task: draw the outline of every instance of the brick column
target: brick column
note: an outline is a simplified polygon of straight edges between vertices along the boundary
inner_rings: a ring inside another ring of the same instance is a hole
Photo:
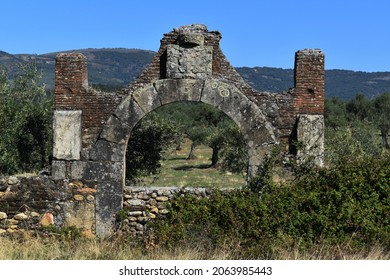
[[[77,53],[62,53],[56,56],[56,68],[55,75],[56,73],[55,85],[55,109],[64,109],[69,110],[74,109],[78,109],[78,97],[81,93],[85,92],[85,89],[88,85],[88,76],[86,59],[84,55]]]
[[[296,98],[296,103],[298,114],[323,114],[324,110],[324,53],[318,49],[306,49],[295,52],[295,64],[294,79],[295,85],[294,94]]]
[[[56,62],[55,94],[54,99],[55,110],[53,118],[53,148],[52,177],[55,179],[78,179],[81,177],[79,170],[72,165],[80,165],[82,144],[83,118],[83,104],[81,101],[87,91],[88,77],[86,59],[83,54],[71,53],[62,53],[57,55]]]

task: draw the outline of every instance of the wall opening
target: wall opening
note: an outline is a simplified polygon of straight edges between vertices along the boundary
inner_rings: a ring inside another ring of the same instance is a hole
[[[199,102],[182,101],[167,104],[152,111],[139,121],[132,131],[128,142],[126,154],[126,185],[149,186],[205,187],[239,187],[245,184],[248,165],[248,149],[247,144],[236,123],[224,113],[211,105]]]

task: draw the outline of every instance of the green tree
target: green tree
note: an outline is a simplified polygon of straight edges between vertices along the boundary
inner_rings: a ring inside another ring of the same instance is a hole
[[[42,75],[34,62],[32,63],[19,65],[19,72],[11,82],[8,78],[6,71],[0,70],[0,87],[1,91],[0,114],[0,125],[2,132],[0,138],[0,174],[12,174],[18,172],[32,172],[37,171],[49,163],[49,155],[51,154],[52,136],[52,100],[41,81]]]
[[[388,137],[390,130],[390,93],[388,92],[381,95],[374,99],[373,104],[374,102],[374,108],[375,108],[373,117],[376,124],[379,129],[380,129],[383,147],[390,149],[390,145],[389,142]]]
[[[346,126],[348,122],[347,117],[346,102],[336,97],[332,97],[331,99],[325,99],[324,117],[325,123],[327,127],[335,129],[339,127]]]
[[[156,112],[151,112],[148,116],[141,120],[133,130],[127,146],[126,161],[126,179],[127,183],[138,183],[140,177],[148,176],[157,174],[161,166],[160,162],[164,157],[167,150],[175,145],[175,142],[177,131],[175,124],[161,119]]]
[[[361,121],[366,120],[371,116],[372,112],[372,102],[368,99],[367,99],[365,95],[361,93],[360,93],[355,96],[355,98],[347,102],[346,107],[348,115],[349,113],[349,118],[352,120],[357,119]]]
[[[230,121],[226,128],[226,129],[221,132],[224,134],[225,144],[222,148],[220,154],[222,161],[221,166],[223,170],[228,171],[239,174],[247,171],[248,160],[248,154],[246,142],[237,125]]]

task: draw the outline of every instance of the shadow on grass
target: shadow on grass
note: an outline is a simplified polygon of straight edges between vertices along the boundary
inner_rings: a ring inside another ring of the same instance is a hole
[[[176,156],[178,157],[173,157],[165,159],[165,161],[182,161],[188,159],[186,157],[182,157]]]
[[[198,165],[185,165],[179,166],[172,168],[172,169],[180,171],[189,171],[195,169],[207,169],[211,167],[210,164],[200,164]]]

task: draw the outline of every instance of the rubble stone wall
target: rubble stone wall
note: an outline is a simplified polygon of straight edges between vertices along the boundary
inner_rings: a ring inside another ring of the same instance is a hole
[[[28,231],[41,231],[50,226],[57,228],[63,228],[75,226],[88,236],[96,234],[95,223],[96,202],[95,197],[96,187],[79,181],[54,180],[47,176],[10,176],[0,178],[0,236],[4,234],[16,234]],[[122,209],[115,214],[116,222],[111,231],[121,231],[127,234],[142,235],[147,228],[148,222],[163,217],[169,212],[168,206],[171,201],[180,196],[193,196],[201,198],[207,197],[212,193],[212,189],[202,188],[160,187],[132,187],[126,186],[123,193],[124,197]]]
[[[70,182],[67,180],[54,180],[47,176],[10,176],[0,178],[0,233],[7,233],[21,232],[31,230],[37,230],[49,226],[60,227],[75,226],[86,231],[94,231],[95,225],[95,196],[96,190],[95,186],[89,186],[79,182]]]

